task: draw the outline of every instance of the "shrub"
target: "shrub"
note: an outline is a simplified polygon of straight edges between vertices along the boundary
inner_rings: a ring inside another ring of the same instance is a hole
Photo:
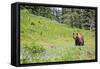
[[[32,53],[41,53],[45,51],[45,48],[41,45],[34,43],[32,43],[31,46],[25,46],[24,48],[31,52]]]

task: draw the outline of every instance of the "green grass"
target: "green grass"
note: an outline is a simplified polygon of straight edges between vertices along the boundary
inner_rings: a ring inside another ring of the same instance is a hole
[[[67,61],[84,60],[88,60],[95,59],[95,37],[93,37],[94,32],[91,32],[87,30],[74,28],[71,28],[64,24],[58,23],[57,21],[51,20],[47,18],[41,16],[37,16],[30,13],[25,9],[20,11],[21,15],[21,24],[20,22],[21,27],[20,34],[21,32],[20,41],[21,39],[20,48],[21,48],[20,51],[20,58],[21,64],[29,63],[33,63],[50,62]],[[74,39],[72,37],[73,32],[75,32],[77,31],[81,32],[84,36],[85,40],[85,45],[80,47],[79,46],[75,46],[74,41]]]

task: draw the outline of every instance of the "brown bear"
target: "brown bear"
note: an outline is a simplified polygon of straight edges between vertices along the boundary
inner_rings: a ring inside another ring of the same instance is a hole
[[[75,41],[75,45],[78,46],[83,46],[84,44],[84,38],[82,34],[80,33],[73,33],[73,37]]]

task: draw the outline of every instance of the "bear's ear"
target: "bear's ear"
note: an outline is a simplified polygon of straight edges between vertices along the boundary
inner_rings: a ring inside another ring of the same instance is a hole
[[[80,34],[78,33],[77,31],[76,35]]]
[[[75,32],[73,32],[73,35],[75,35]]]
[[[76,36],[76,33],[73,33],[73,37],[75,40]]]

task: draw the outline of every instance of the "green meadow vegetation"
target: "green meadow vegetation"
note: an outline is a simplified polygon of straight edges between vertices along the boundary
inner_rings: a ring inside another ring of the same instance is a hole
[[[82,29],[76,28],[77,27],[72,28],[65,24],[60,23],[55,20],[50,19],[42,16],[31,14],[27,9],[23,9],[21,10],[20,11],[20,42],[20,62],[21,64],[32,63],[36,63],[51,62],[68,61],[84,60],[88,60],[95,59],[95,37],[94,32],[92,32],[89,30]],[[75,46],[75,42],[73,38],[73,32],[77,32],[77,31],[82,33],[84,36],[85,43],[84,46]]]

